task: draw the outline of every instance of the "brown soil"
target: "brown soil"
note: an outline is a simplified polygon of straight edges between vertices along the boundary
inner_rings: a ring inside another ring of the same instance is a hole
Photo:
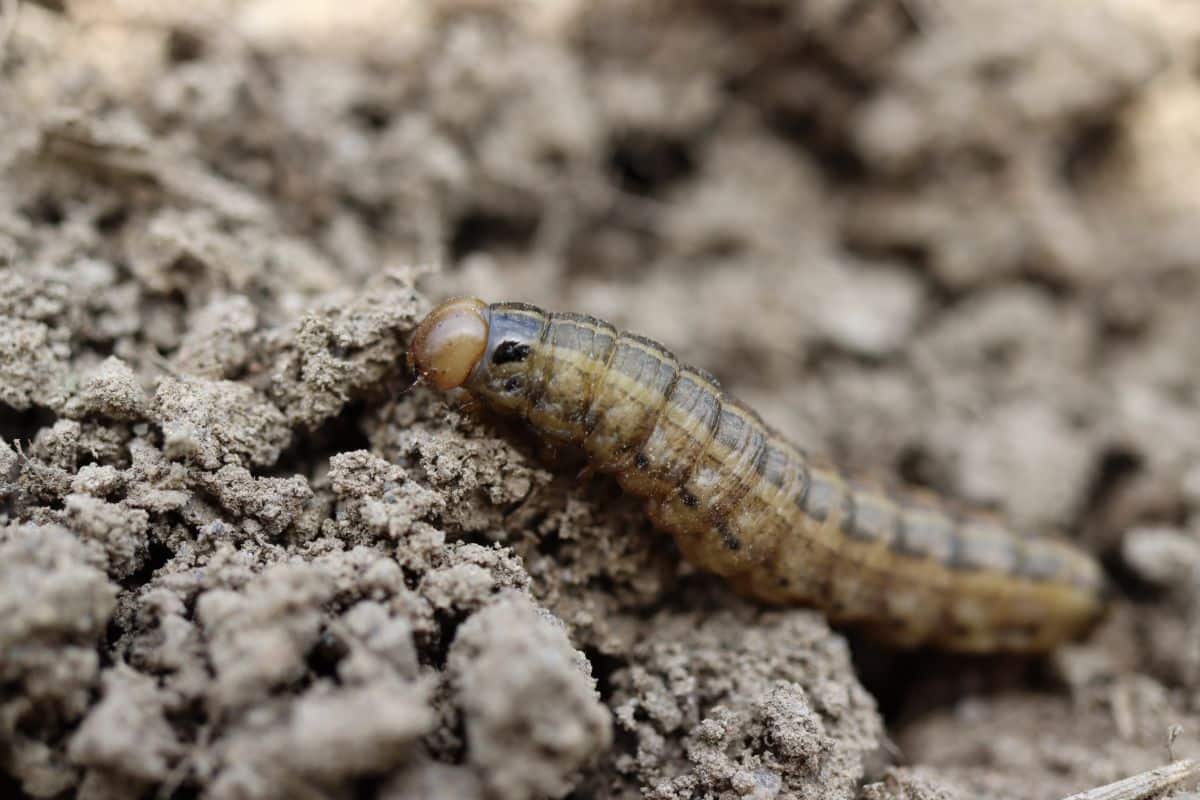
[[[0,62],[0,794],[38,797],[379,798],[1056,798],[1200,751],[1200,46],[1200,8],[1176,0],[1010,3],[1003,0],[563,2],[260,0],[26,2]],[[1031,529],[1060,529],[1102,558],[1117,588],[1113,615],[1089,638],[1039,660],[889,652],[804,610],[762,610],[688,567],[613,484],[548,466],[531,440],[405,386],[406,336],[431,303],[455,292],[588,312],[665,341],[810,449],[1001,511]]]

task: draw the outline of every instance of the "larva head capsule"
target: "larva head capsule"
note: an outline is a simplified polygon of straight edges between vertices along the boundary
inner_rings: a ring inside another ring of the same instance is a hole
[[[489,326],[486,303],[474,298],[455,298],[440,304],[421,321],[411,339],[408,352],[409,367],[426,384],[442,391],[457,388],[466,382],[484,354],[488,344]]]

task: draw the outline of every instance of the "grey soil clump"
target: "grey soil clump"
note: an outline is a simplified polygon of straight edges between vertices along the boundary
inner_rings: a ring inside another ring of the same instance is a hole
[[[941,800],[1058,797],[1197,753],[1200,724],[1200,237],[1199,10],[1182,3],[1052,2],[1034,15],[1002,0],[877,2],[329,3],[24,3],[0,64],[0,795],[48,798],[560,798]],[[889,652],[805,609],[760,609],[685,564],[632,500],[507,424],[410,385],[403,361],[410,332],[432,304],[454,293],[587,312],[659,339],[718,378],[796,442],[853,466],[997,509],[1031,530],[1059,529],[1102,559],[1115,581],[1114,611],[1091,637],[1039,659]]]

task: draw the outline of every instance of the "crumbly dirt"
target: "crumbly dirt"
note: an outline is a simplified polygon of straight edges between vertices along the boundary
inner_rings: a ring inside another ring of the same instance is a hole
[[[333,0],[26,1],[0,60],[0,795],[48,798],[736,798],[1053,799],[1200,751],[1200,183],[1200,9],[1178,0],[1052,2],[1030,9],[1002,0],[761,0],[337,2]],[[717,376],[793,439],[847,463],[997,509],[1029,528],[1061,530],[1103,559],[1117,589],[1113,613],[1091,637],[1041,659],[890,652],[803,609],[759,609],[688,566],[608,479],[582,480],[521,432],[409,385],[402,362],[409,332],[431,304],[455,292],[588,312],[657,338]]]

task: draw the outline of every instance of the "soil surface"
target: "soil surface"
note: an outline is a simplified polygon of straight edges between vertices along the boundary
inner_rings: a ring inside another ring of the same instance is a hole
[[[294,0],[25,2],[5,39],[0,70],[0,795],[48,798],[779,798],[1051,800],[1200,751],[1200,6],[1178,0],[1017,3],[975,0],[425,2]],[[431,304],[457,292],[591,313],[655,338],[709,371],[804,447],[1004,513],[1030,530],[1059,530],[1102,558],[1117,590],[1112,615],[1088,638],[1042,658],[971,658],[884,649],[807,611],[758,608],[687,565],[613,482],[556,467],[529,437],[409,384],[402,361],[409,333]]]

